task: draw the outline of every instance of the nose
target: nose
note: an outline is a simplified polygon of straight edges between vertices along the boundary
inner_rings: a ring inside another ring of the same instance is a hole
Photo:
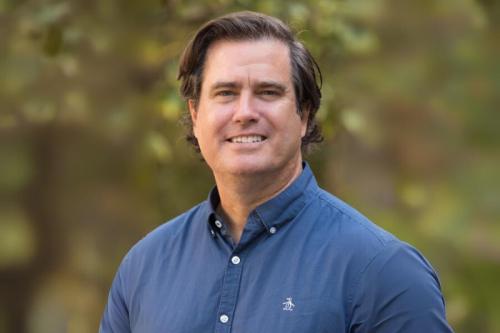
[[[248,93],[241,93],[238,102],[235,106],[235,109],[233,115],[233,121],[242,124],[246,124],[250,123],[257,122],[259,118],[259,114],[252,96],[252,94]]]

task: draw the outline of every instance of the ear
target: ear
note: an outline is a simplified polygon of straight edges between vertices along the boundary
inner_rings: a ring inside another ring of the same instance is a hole
[[[195,107],[196,102],[192,99],[189,99],[188,102],[188,107],[190,114],[191,119],[193,126],[193,132],[195,131],[197,118],[198,113],[197,115],[196,105]]]
[[[309,110],[308,108],[304,108],[301,117],[301,136],[302,138],[306,135],[309,116]]]

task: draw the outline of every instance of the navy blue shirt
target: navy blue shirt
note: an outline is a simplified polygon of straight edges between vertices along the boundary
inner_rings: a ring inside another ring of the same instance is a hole
[[[358,212],[337,198],[319,188],[309,167],[305,165],[303,172],[288,188],[250,213],[239,243],[235,245],[228,234],[227,225],[214,213],[219,201],[216,188],[211,192],[209,199],[151,232],[131,249],[121,264],[112,285],[108,302],[101,323],[100,332],[175,333],[233,332],[238,333],[320,333],[363,332],[367,333],[424,332],[452,332],[445,318],[445,308],[438,279],[432,267],[417,250],[375,225]]]

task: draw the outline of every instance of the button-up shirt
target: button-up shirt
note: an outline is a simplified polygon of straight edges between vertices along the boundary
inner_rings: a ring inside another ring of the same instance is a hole
[[[445,319],[444,303],[436,273],[426,259],[415,249],[374,224],[358,212],[331,194],[319,188],[309,167],[305,165],[301,175],[283,191],[251,212],[238,243],[233,242],[228,232],[228,227],[215,212],[219,201],[216,187],[209,195],[209,199],[154,230],[134,246],[124,258],[114,279],[100,328],[100,333],[202,333],[206,332],[225,333],[317,333],[364,332],[368,333],[421,332],[452,332]]]

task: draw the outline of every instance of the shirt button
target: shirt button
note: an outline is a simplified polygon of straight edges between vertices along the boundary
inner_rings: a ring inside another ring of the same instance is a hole
[[[223,227],[222,226],[222,223],[218,220],[215,220],[215,225],[219,228]]]
[[[269,231],[271,234],[275,234],[277,230],[276,227],[271,227],[269,230]]]
[[[219,317],[221,318],[219,318],[221,323],[227,323],[229,321],[229,317],[226,315],[224,314]]]
[[[233,256],[231,259],[232,263],[236,265],[240,263],[240,258],[237,256]]]

